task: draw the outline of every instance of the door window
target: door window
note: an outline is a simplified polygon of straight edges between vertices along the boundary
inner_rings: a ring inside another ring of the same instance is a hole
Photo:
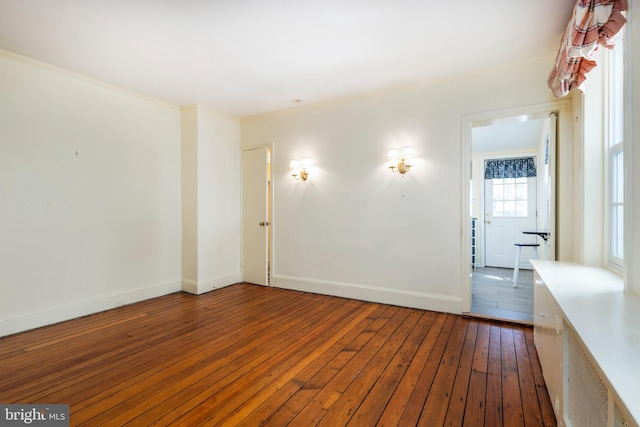
[[[523,177],[521,178],[501,178],[492,180],[492,195],[493,217],[528,217],[528,191],[527,178]]]

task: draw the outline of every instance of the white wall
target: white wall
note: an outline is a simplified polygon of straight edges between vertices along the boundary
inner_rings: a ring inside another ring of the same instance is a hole
[[[181,174],[182,230],[182,289],[197,294],[198,270],[198,122],[197,118],[198,112],[195,108],[181,110]]]
[[[181,108],[182,140],[182,213],[183,217],[182,266],[182,290],[192,293],[198,294],[242,281],[242,274],[240,268],[240,187],[240,124],[237,120],[200,106],[190,106]]]
[[[180,260],[180,113],[176,107],[151,101],[4,53],[0,58],[0,336],[179,290],[181,273]]]
[[[469,196],[461,194],[462,165],[461,118],[465,115],[555,101],[545,84],[554,58],[543,58],[422,86],[393,91],[251,118],[243,121],[242,146],[253,146],[273,142],[274,216],[273,220],[274,246],[273,285],[278,286],[452,312],[462,312],[462,220],[462,203],[468,203]],[[415,166],[404,178],[390,172],[385,163],[386,150],[392,146],[400,146],[412,144],[416,152]],[[288,161],[306,156],[315,164],[306,183],[294,180],[289,176]]]
[[[242,281],[240,242],[241,169],[240,140],[240,125],[238,121],[202,107],[198,107],[198,254],[198,293],[233,284]]]

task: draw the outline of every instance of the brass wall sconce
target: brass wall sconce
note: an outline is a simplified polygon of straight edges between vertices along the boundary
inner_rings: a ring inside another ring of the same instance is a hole
[[[411,158],[414,156],[414,152],[412,146],[405,146],[402,155],[398,155],[398,150],[394,148],[389,149],[387,156],[389,163],[389,167],[394,173],[399,172],[400,174],[404,174],[408,172],[412,166],[411,162]]]
[[[308,177],[309,173],[307,169],[309,166],[309,162],[307,158],[303,158],[299,160],[292,160],[290,163],[290,168],[292,171],[292,175],[294,179],[299,180],[306,181]]]

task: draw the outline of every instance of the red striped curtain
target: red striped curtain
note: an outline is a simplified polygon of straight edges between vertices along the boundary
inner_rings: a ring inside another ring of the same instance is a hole
[[[615,41],[615,36],[622,28],[626,22],[622,12],[628,9],[627,0],[578,0],[563,36],[555,65],[548,79],[548,84],[555,96],[560,97],[567,95],[571,89],[577,88],[581,91],[588,72],[596,66],[593,55],[600,45],[609,48],[613,48]]]

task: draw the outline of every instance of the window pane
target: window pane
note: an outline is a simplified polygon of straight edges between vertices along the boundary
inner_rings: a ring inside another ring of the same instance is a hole
[[[623,152],[619,151],[613,155],[613,169],[612,173],[613,179],[612,198],[614,203],[622,203],[624,199],[624,177],[623,173],[624,169]]]
[[[613,231],[612,254],[617,257],[623,258],[624,250],[624,211],[622,206],[613,206],[613,222],[612,220]]]
[[[611,68],[610,111],[611,117],[610,121],[611,137],[609,143],[611,147],[623,141],[624,129],[624,116],[623,112],[624,106],[624,49],[623,30],[617,35],[615,47],[611,52]]]
[[[617,267],[624,268],[624,262],[623,256],[624,244],[624,171],[623,150],[625,121],[624,123],[625,91],[624,85],[625,75],[629,71],[624,68],[625,61],[623,41],[624,30],[617,35],[615,48],[610,51],[610,66],[608,91],[607,122],[609,130],[607,143],[608,148],[609,173],[607,177],[609,222],[608,226],[609,234],[609,240],[607,249],[609,261]]]
[[[504,199],[507,200],[515,200],[515,184],[506,184],[504,187]]]
[[[514,201],[505,201],[504,204],[504,216],[515,216],[516,212],[516,202]]]
[[[513,217],[518,216],[523,217],[528,215],[527,207],[528,187],[528,183],[527,178],[507,178],[500,180],[502,183],[497,180],[493,180],[492,184],[493,200],[493,216]]]
[[[493,200],[500,200],[504,199],[504,189],[503,185],[495,185],[494,183],[493,188]]]

